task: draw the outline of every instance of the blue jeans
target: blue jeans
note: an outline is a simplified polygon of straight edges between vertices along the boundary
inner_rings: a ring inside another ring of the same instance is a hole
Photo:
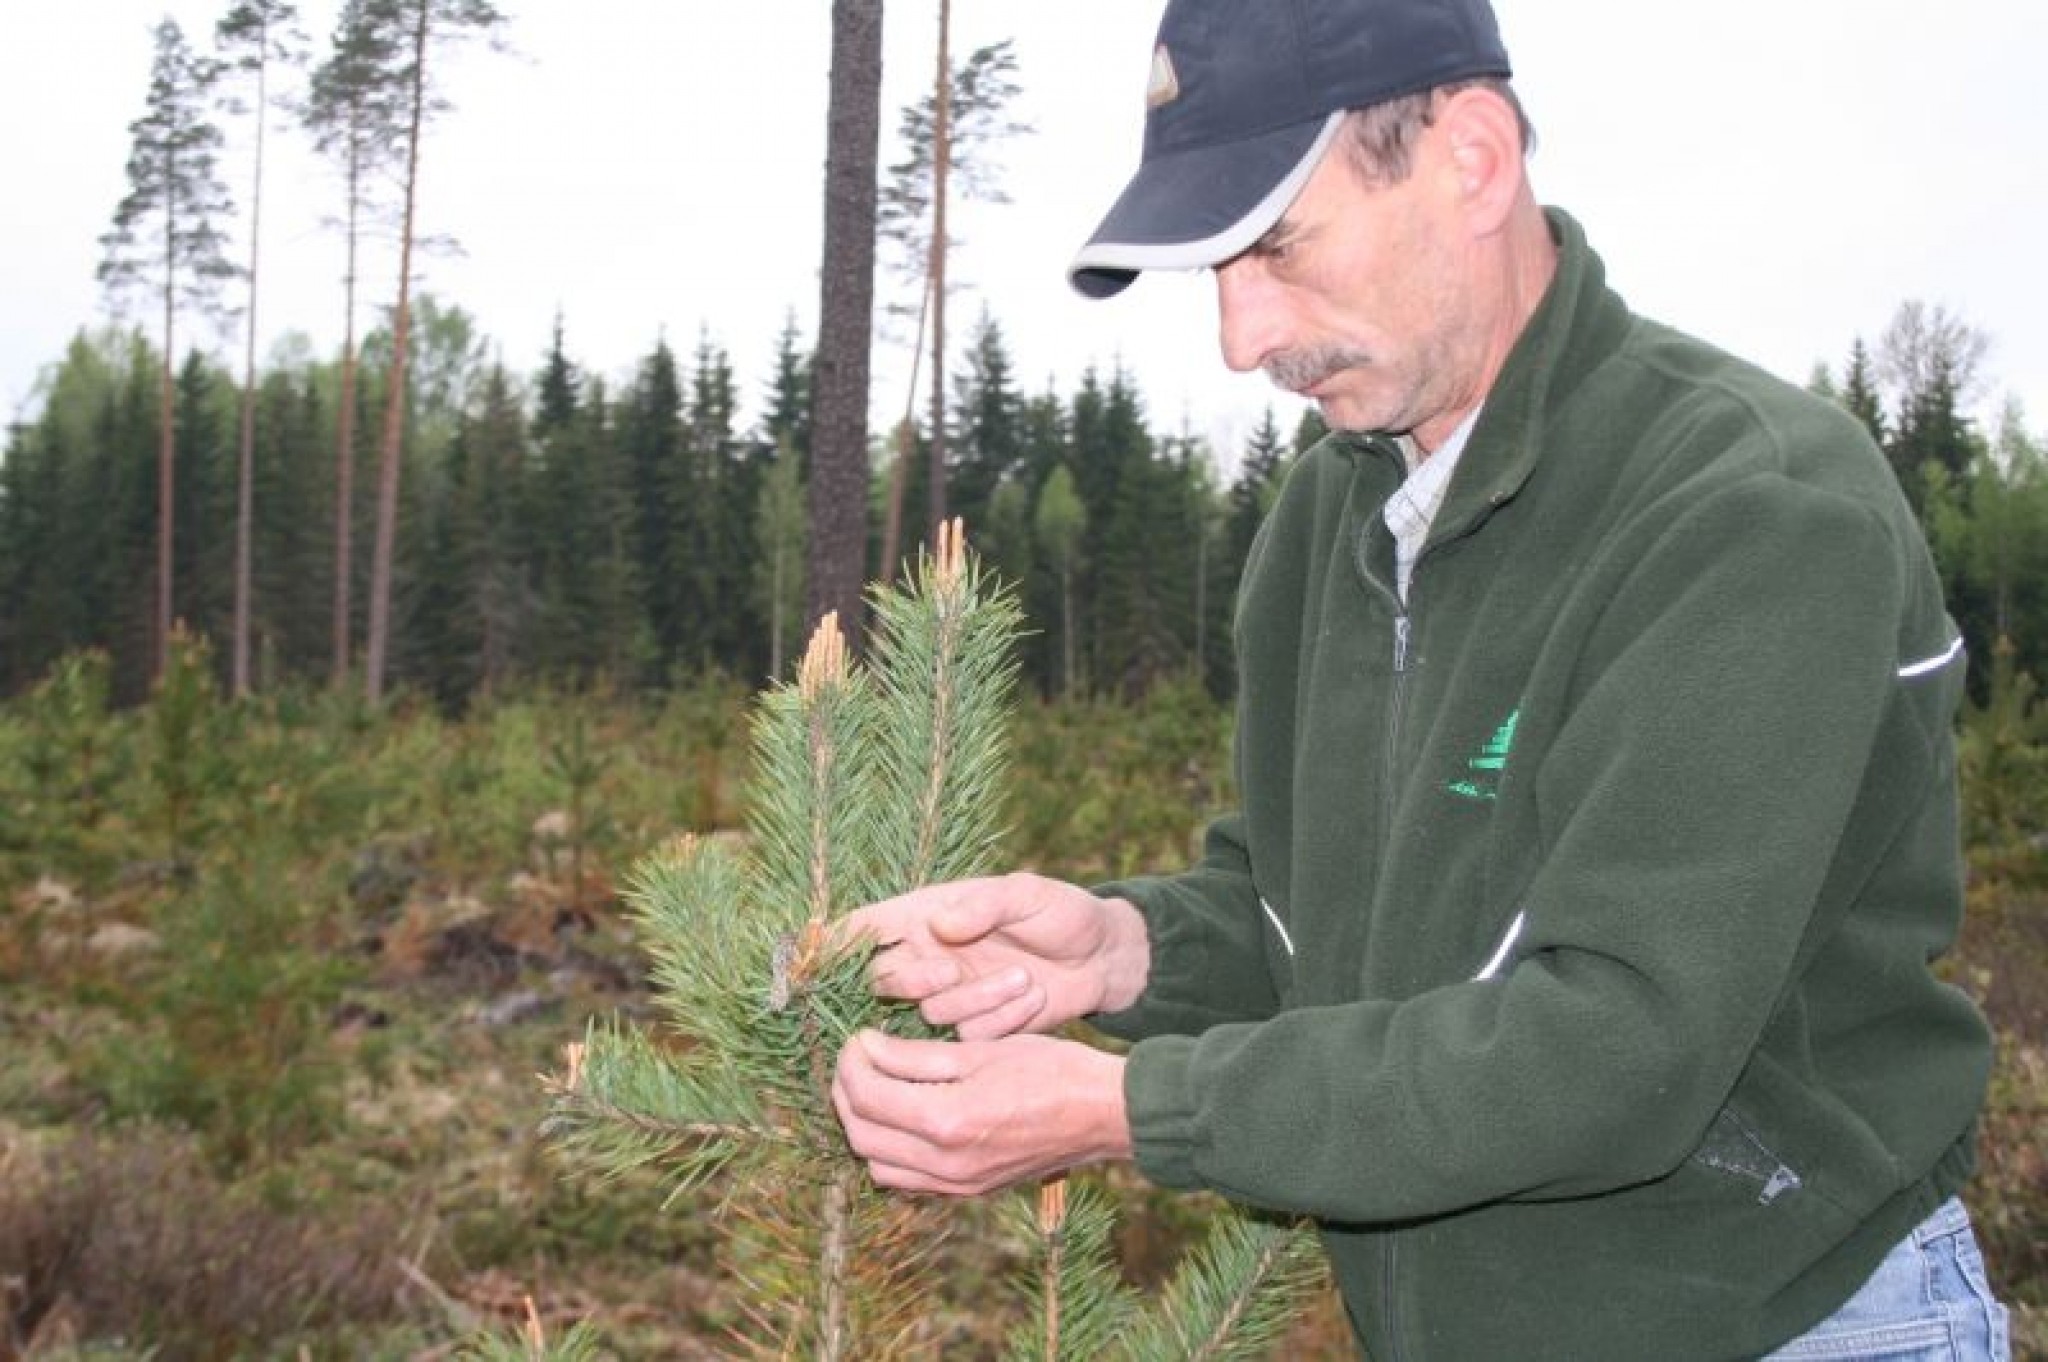
[[[1852,1362],[1863,1359],[1882,1359],[1886,1362],[2010,1362],[2007,1312],[1989,1290],[1983,1262],[1963,1204],[1953,1197],[1891,1250],[1862,1288],[1837,1313],[1767,1357],[1764,1362]]]

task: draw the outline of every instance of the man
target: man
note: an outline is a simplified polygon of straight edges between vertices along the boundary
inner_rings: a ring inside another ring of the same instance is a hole
[[[2004,1356],[2003,1327],[1960,1203],[1989,1062],[1988,1030],[1970,1002],[1927,968],[1955,934],[1962,898],[1950,725],[1964,664],[1918,529],[1881,458],[1851,417],[1705,345],[1628,313],[1574,220],[1538,206],[1524,173],[1525,128],[1487,0],[1171,0],[1153,61],[1144,162],[1073,268],[1079,289],[1106,296],[1145,268],[1213,268],[1225,359],[1315,398],[1336,433],[1303,457],[1252,550],[1238,607],[1240,813],[1218,821],[1194,870],[1087,890],[1028,875],[936,887],[863,910],[854,926],[878,941],[877,985],[957,1030],[951,1043],[857,1035],[842,1052],[834,1094],[851,1142],[882,1185],[965,1195],[1093,1160],[1132,1156],[1152,1180],[1317,1218],[1361,1345],[1376,1362],[1430,1359]],[[1124,1057],[1040,1034],[1077,1017],[1135,1043]]]

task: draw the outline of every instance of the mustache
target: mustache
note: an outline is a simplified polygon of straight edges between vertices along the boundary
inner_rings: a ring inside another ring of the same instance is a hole
[[[1287,351],[1274,355],[1263,364],[1263,370],[1272,382],[1283,389],[1298,393],[1317,385],[1341,371],[1371,363],[1370,356],[1360,349],[1342,346],[1319,346]]]

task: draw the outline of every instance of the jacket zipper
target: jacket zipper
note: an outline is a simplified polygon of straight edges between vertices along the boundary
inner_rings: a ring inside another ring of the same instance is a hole
[[[1382,808],[1383,850],[1391,845],[1398,783],[1398,743],[1408,684],[1412,631],[1412,617],[1405,603],[1397,598],[1395,604],[1391,692],[1384,746],[1382,780],[1383,802]]]
[[[1398,801],[1400,736],[1411,669],[1414,619],[1405,600],[1396,592],[1392,593],[1394,610],[1391,691],[1384,744],[1382,780],[1382,825],[1383,853],[1392,846]],[[1401,1326],[1397,1287],[1399,1241],[1391,1232],[1385,1239],[1384,1276],[1382,1286],[1385,1327],[1391,1362],[1402,1362],[1406,1353],[1401,1341]]]
[[[1388,703],[1382,769],[1382,828],[1383,848],[1392,844],[1397,803],[1399,738],[1412,662],[1413,617],[1399,589],[1375,573],[1369,548],[1372,537],[1370,520],[1357,539],[1356,564],[1364,579],[1388,598],[1393,612],[1392,691]],[[1407,1353],[1402,1344],[1397,1289],[1399,1241],[1391,1231],[1383,1236],[1385,1250],[1382,1286],[1384,1330],[1390,1355],[1386,1362],[1402,1362]],[[1410,593],[1414,590],[1414,574],[1420,563],[1411,568]]]
[[[1394,622],[1392,692],[1389,703],[1383,776],[1383,847],[1390,847],[1393,840],[1400,731],[1408,685],[1413,621],[1405,602],[1397,598]],[[1385,1239],[1383,1298],[1390,1362],[1399,1362],[1406,1356],[1401,1341],[1397,1280],[1398,1239],[1390,1232]]]

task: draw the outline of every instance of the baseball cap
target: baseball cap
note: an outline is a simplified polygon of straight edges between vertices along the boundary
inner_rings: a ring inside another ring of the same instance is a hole
[[[1337,131],[1345,112],[1473,77],[1510,75],[1509,62],[1489,0],[1170,0],[1160,23],[1148,81],[1146,127],[1140,167],[1069,268],[1069,281],[1083,295],[1100,298],[1120,292],[1142,269],[1199,269],[1228,259],[1255,243],[1291,204]]]

